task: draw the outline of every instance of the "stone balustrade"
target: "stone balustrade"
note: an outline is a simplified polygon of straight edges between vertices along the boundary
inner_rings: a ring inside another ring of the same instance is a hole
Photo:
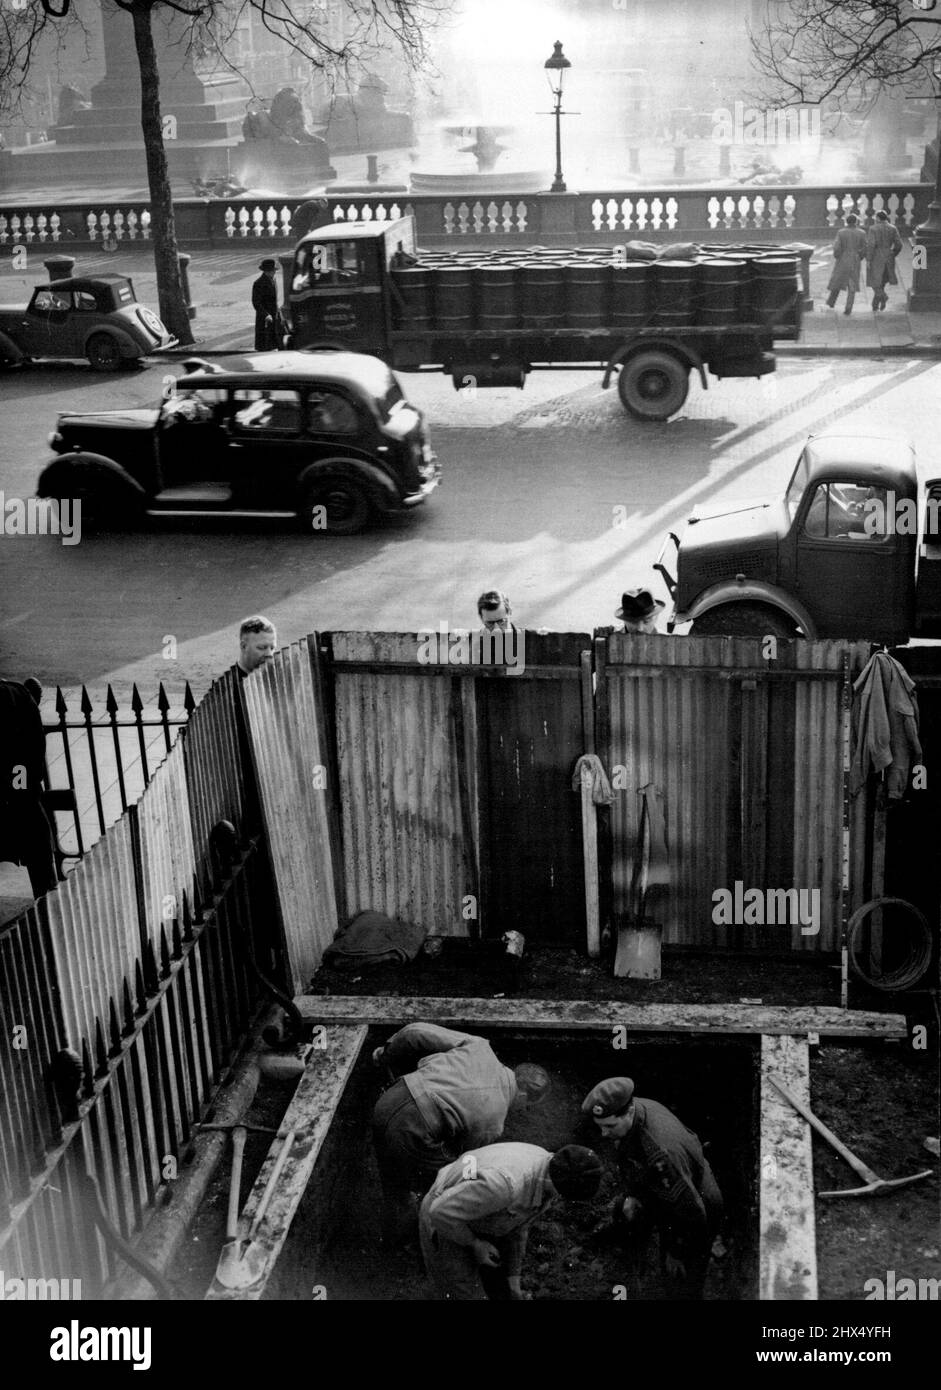
[[[920,182],[844,185],[714,186],[608,191],[471,198],[400,194],[328,198],[334,220],[383,220],[414,213],[420,244],[430,247],[455,244],[534,245],[614,244],[634,239],[656,242],[691,241],[728,242],[830,238],[847,212],[856,212],[864,226],[882,209],[907,237],[925,217],[934,188]],[[21,205],[0,198],[0,254],[18,245],[113,249],[151,240],[151,216],[146,202]],[[287,247],[293,242],[292,219],[303,199],[184,199],[175,204],[176,231],[180,247],[195,249],[254,246]]]

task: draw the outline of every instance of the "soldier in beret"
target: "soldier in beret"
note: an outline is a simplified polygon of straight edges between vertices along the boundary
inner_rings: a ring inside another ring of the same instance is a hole
[[[714,1238],[719,1234],[723,1212],[722,1196],[697,1136],[687,1128],[662,1103],[634,1096],[634,1081],[624,1076],[604,1079],[590,1091],[583,1102],[581,1111],[592,1118],[604,1137],[616,1140],[618,1164],[627,1187],[615,1204],[614,1222],[631,1244],[641,1246],[654,1228],[660,1231],[662,1253],[667,1274],[675,1282],[679,1297],[700,1300]]]

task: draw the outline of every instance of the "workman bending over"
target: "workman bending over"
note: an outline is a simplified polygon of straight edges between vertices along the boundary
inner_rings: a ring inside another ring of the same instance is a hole
[[[536,1104],[548,1091],[549,1078],[542,1068],[526,1063],[513,1070],[501,1063],[485,1038],[421,1022],[406,1025],[372,1055],[375,1063],[386,1070],[392,1082],[375,1107],[372,1126],[384,1196],[383,1237],[390,1244],[412,1233],[417,1204],[414,1194],[424,1194],[441,1168],[464,1151],[492,1143],[501,1137],[510,1105]]]

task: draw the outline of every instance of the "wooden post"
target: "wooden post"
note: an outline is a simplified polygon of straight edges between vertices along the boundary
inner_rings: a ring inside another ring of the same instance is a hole
[[[582,820],[585,891],[586,933],[587,952],[590,958],[599,958],[601,951],[598,883],[598,857],[596,812],[592,794],[592,773],[587,764],[581,763],[580,789]]]

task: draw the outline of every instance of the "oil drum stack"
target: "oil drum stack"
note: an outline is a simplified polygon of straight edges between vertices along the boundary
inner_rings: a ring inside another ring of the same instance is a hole
[[[798,257],[756,246],[703,246],[696,260],[615,261],[609,247],[433,251],[423,255],[419,266],[392,272],[397,289],[395,327],[420,333],[431,330],[459,336],[474,330],[498,334],[511,330],[557,333],[564,330],[626,332],[648,326],[662,329],[721,328],[752,324],[774,327],[776,336],[789,336],[798,323]]]

